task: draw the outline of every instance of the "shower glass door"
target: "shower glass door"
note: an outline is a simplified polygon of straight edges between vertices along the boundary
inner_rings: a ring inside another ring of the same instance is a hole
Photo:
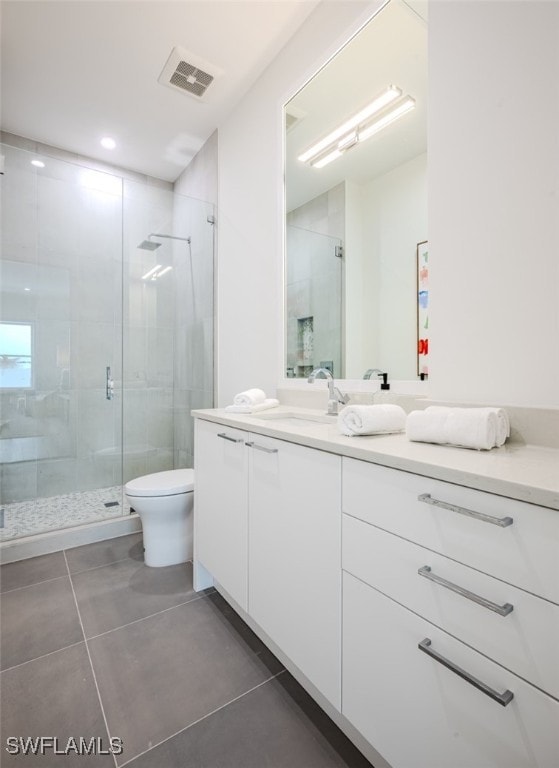
[[[0,539],[9,540],[122,515],[122,398],[119,383],[122,352],[122,180],[115,176],[4,145],[0,149],[5,158],[5,173],[2,177],[2,230],[0,324],[0,500],[4,519]],[[107,392],[107,367],[116,385]]]
[[[0,318],[0,502],[1,542],[129,514],[122,486],[129,480],[148,473],[193,465],[193,408],[213,407],[213,306],[214,212],[212,204],[174,193],[171,184],[153,180],[142,183],[1,144],[6,173],[2,177],[2,234]]]
[[[193,466],[193,421],[190,413],[193,408],[213,407],[213,268],[214,248],[213,205],[157,186],[149,187],[124,180],[124,364],[122,382],[123,404],[123,482],[139,476],[169,469]]]

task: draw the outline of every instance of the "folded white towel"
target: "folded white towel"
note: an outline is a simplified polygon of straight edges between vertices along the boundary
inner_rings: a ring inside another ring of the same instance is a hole
[[[405,429],[406,413],[400,406],[392,404],[377,404],[375,405],[363,405],[347,406],[340,411],[337,421],[338,430],[346,436],[378,434],[400,432]]]
[[[266,395],[263,390],[256,388],[252,388],[235,395],[232,403],[237,406],[246,406],[248,405],[253,406],[262,403],[266,400]]]
[[[490,408],[453,408],[438,406],[432,406],[422,411],[414,411],[409,414],[406,421],[406,432],[408,439],[415,441],[437,443],[480,450],[488,450],[494,447],[502,445],[508,435],[508,418],[505,412],[498,414],[502,409]]]
[[[250,414],[265,410],[279,406],[279,400],[272,398],[267,398],[262,402],[252,405],[230,405],[225,407],[225,411],[232,413],[239,413]]]
[[[502,446],[510,435],[510,421],[507,413],[503,408],[493,407],[481,407],[475,409],[480,415],[494,413],[497,419],[496,430],[497,434],[496,439],[496,446]],[[444,406],[429,406],[425,411],[432,413],[449,413],[453,410],[461,410],[472,411],[472,408],[464,409],[455,409]]]

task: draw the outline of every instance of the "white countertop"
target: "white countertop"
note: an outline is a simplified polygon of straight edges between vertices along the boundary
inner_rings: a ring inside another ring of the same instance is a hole
[[[294,420],[284,423],[266,415],[275,414],[325,415],[323,411],[287,406],[252,415],[231,413],[221,409],[192,410],[194,417],[307,446],[312,448],[438,479],[559,510],[559,450],[539,446],[507,442],[504,446],[487,451],[480,451],[409,441],[404,434],[345,437],[338,432],[335,416],[329,424],[302,422],[299,426]]]

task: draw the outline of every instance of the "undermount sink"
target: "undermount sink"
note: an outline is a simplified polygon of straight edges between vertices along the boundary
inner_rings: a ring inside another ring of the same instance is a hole
[[[268,413],[253,414],[254,417],[264,420],[276,421],[285,424],[297,426],[303,426],[305,423],[315,425],[321,424],[330,425],[334,424],[336,420],[336,415],[318,414],[302,414],[294,412],[272,412]]]

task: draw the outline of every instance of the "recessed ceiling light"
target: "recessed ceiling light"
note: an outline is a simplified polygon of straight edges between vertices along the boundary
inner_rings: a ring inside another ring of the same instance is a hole
[[[106,137],[102,138],[100,143],[104,148],[109,149],[111,150],[116,148],[116,142],[113,138],[109,137]]]
[[[28,292],[32,290],[28,287],[24,287],[24,291]]]
[[[39,168],[43,168],[45,167],[45,163],[40,160],[35,159],[31,161],[31,163],[32,165]]]

